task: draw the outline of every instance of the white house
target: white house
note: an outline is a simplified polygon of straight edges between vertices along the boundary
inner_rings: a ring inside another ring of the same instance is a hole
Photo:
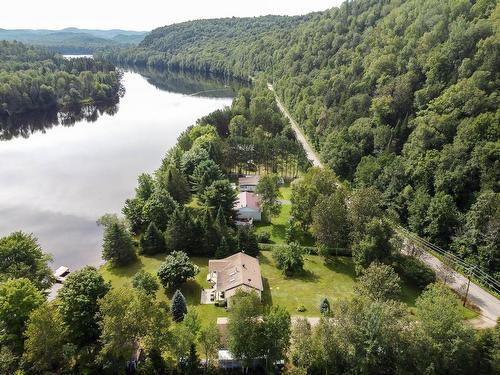
[[[245,220],[247,221],[251,220],[256,221],[261,221],[262,217],[262,213],[258,197],[254,193],[248,192],[242,192],[238,195],[238,199],[235,204],[234,209],[237,211],[239,220]]]

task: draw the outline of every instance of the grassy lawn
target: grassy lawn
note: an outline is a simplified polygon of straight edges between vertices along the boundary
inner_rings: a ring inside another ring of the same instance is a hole
[[[309,255],[305,257],[304,273],[287,279],[276,267],[269,251],[263,251],[259,257],[264,285],[263,303],[267,306],[278,305],[286,307],[291,315],[319,316],[319,304],[323,298],[327,297],[332,305],[341,300],[349,300],[354,296],[355,277],[354,266],[351,258],[345,257],[334,257],[326,263],[319,256]],[[206,279],[208,268],[208,259],[193,257],[192,261],[201,269],[195,279],[189,281],[182,286],[181,290],[188,303],[188,309],[196,309],[202,324],[214,323],[217,317],[228,316],[224,308],[200,304],[201,289],[209,287]],[[99,269],[106,281],[110,281],[115,288],[123,287],[130,288],[133,275],[140,270],[144,270],[152,274],[156,273],[165,256],[145,257],[141,256],[137,262],[126,267],[116,268],[111,268],[105,265]],[[401,299],[413,310],[420,291],[409,285],[403,285]],[[156,296],[161,300],[171,300],[174,290],[165,291],[162,287]],[[465,308],[461,308],[463,319],[470,319],[476,317],[478,313]],[[298,305],[304,305],[307,311],[301,312],[297,311]]]
[[[332,305],[341,300],[350,300],[354,294],[354,287],[356,283],[354,265],[350,257],[335,257],[330,259],[325,263],[322,258],[316,255],[309,255],[305,257],[304,270],[302,274],[292,277],[285,277],[276,267],[270,251],[263,251],[259,257],[260,261],[265,290],[264,295],[264,300],[267,305],[278,305],[285,306],[292,315],[319,316],[319,306],[323,298],[327,297]],[[411,308],[414,307],[416,299],[420,293],[417,289],[409,285],[403,285],[401,300]],[[303,312],[298,312],[297,307],[302,305],[307,309]]]
[[[254,224],[256,229],[256,233],[261,233],[266,232],[270,234],[270,242],[274,244],[281,244],[286,243],[285,236],[286,226],[290,217],[291,209],[292,206],[288,204],[283,204],[281,207],[281,211],[279,216],[272,218],[271,223],[265,222],[257,222]]]
[[[201,289],[210,287],[206,281],[208,270],[208,258],[202,258],[192,257],[191,260],[199,267],[200,271],[194,280],[190,280],[180,288],[188,303],[188,309],[196,308],[202,324],[215,323],[217,317],[226,316],[227,314],[224,308],[211,305],[200,305]],[[106,281],[110,281],[115,288],[124,287],[131,288],[131,280],[135,273],[140,270],[144,270],[155,275],[166,255],[158,255],[160,256],[148,257],[141,256],[137,262],[129,266],[117,268],[111,268],[106,265],[101,267],[100,271]],[[166,290],[161,286],[157,294],[157,298],[164,301],[171,299],[175,290]]]
[[[285,184],[284,186],[280,187],[281,199],[289,201],[291,199],[292,191],[290,184]]]

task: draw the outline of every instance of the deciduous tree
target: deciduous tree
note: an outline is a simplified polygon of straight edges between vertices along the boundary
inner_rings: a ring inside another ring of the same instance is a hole
[[[19,278],[24,277],[29,279],[39,290],[44,291],[48,289],[53,283],[53,276],[48,264],[52,259],[49,255],[45,254],[39,244],[37,239],[32,235],[19,231],[11,234],[0,239],[0,281],[5,281],[10,278]]]
[[[178,287],[188,279],[194,277],[199,271],[198,267],[190,261],[189,257],[183,251],[175,251],[166,257],[164,262],[161,265],[157,273],[163,286],[166,288],[172,287],[173,288]]]

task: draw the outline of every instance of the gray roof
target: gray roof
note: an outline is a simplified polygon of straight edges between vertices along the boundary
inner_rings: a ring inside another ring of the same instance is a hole
[[[239,184],[240,186],[245,185],[257,185],[259,181],[259,176],[257,175],[250,175],[243,177],[239,178]]]
[[[218,260],[209,260],[209,272],[217,271],[217,283],[216,287],[218,291],[227,291],[240,286],[246,285],[259,291],[263,291],[263,286],[260,265],[258,259],[250,256],[242,252],[240,252],[226,258]]]

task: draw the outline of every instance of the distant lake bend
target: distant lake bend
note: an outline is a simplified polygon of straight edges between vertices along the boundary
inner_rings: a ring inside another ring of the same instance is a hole
[[[43,249],[54,256],[53,269],[65,264],[73,271],[87,264],[97,266],[101,264],[102,229],[96,225],[96,220],[105,213],[120,213],[125,200],[133,195],[138,175],[143,172],[152,172],[158,168],[165,153],[174,145],[180,133],[202,116],[230,104],[238,84],[184,74],[176,74],[148,70],[140,73],[129,71],[124,72],[123,82],[126,92],[116,108],[106,109],[97,108],[83,109],[82,114],[68,119],[60,114],[54,114],[45,118],[29,119],[22,123],[0,124],[0,237],[21,229],[38,237]]]

